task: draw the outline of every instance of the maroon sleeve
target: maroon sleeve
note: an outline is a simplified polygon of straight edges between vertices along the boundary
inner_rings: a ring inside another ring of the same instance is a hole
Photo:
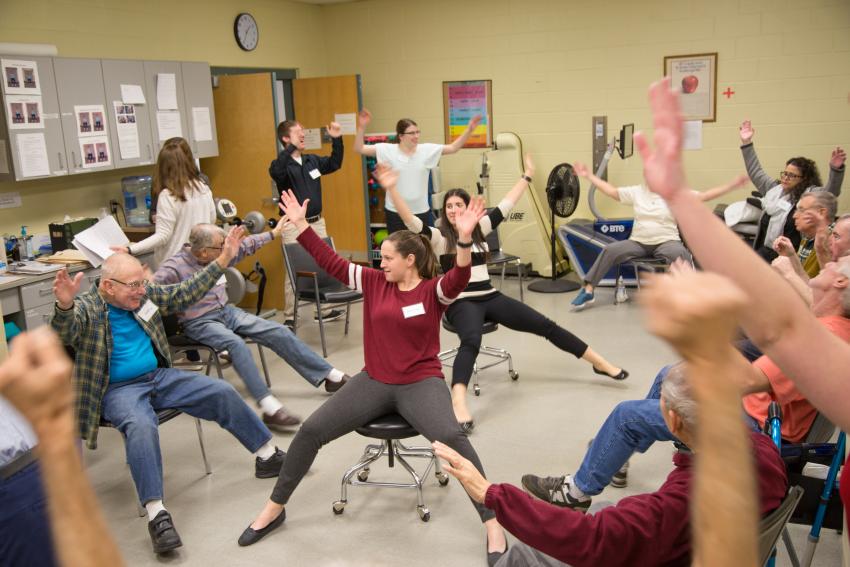
[[[546,554],[575,567],[607,565],[658,565],[671,558],[671,549],[683,530],[688,530],[688,496],[686,487],[623,499],[619,505],[605,508],[594,514],[585,514],[566,508],[560,508],[532,497],[516,487],[506,484],[494,484],[488,489],[484,505],[495,511],[499,523],[523,542]]]
[[[440,302],[445,304],[450,303],[465,289],[471,276],[471,266],[459,267],[455,266],[448,271],[444,276],[439,279],[436,287],[438,296]]]
[[[326,272],[353,290],[363,292],[365,284],[378,278],[383,279],[383,274],[376,270],[360,266],[342,258],[315,233],[312,228],[308,228],[298,236],[297,240]]]

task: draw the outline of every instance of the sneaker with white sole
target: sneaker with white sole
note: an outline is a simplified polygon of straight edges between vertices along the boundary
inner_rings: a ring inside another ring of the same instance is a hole
[[[571,476],[551,477],[540,477],[535,475],[527,474],[522,477],[521,482],[526,491],[538,498],[551,504],[561,507],[567,507],[585,513],[590,506],[592,499],[590,496],[584,496],[580,498],[576,498],[569,494],[569,490],[572,480]]]
[[[327,322],[337,320],[341,318],[345,315],[345,311],[339,310],[334,309],[322,315],[322,322]],[[314,322],[318,323],[319,318],[317,313],[314,317]]]
[[[571,303],[575,310],[580,310],[591,304],[595,302],[594,293],[589,293],[584,289],[582,288],[579,293],[574,299]]]
[[[611,482],[611,486],[617,488],[623,488],[627,487],[628,483],[628,476],[629,462],[627,461],[613,476]]]

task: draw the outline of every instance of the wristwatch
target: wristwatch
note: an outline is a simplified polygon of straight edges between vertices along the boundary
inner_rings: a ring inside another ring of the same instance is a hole
[[[532,178],[524,174],[520,177],[530,183],[531,181],[532,183]]]

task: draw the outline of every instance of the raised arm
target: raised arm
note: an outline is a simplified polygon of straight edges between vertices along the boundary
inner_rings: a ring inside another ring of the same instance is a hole
[[[761,195],[765,195],[769,189],[776,185],[777,181],[766,174],[761,166],[755,151],[752,140],[754,135],[754,131],[750,120],[745,120],[739,128],[739,133],[741,141],[741,149],[747,172],[752,182]]]
[[[420,219],[413,214],[406,202],[399,194],[397,190],[398,172],[392,169],[391,165],[384,163],[377,164],[373,175],[376,180],[386,191],[392,199],[398,213],[407,228],[415,233],[423,232],[424,224]]]
[[[725,184],[705,190],[698,194],[701,201],[705,202],[712,200],[743,186],[750,180],[747,174],[741,174],[731,181]]]
[[[354,150],[361,155],[368,157],[376,157],[376,147],[364,144],[364,138],[365,130],[371,121],[372,117],[370,111],[364,108],[358,113],[358,121],[354,143]]]
[[[442,155],[449,155],[458,152],[465,144],[471,135],[480,123],[482,119],[482,114],[477,114],[471,118],[465,130],[462,135],[450,144],[443,146]]]
[[[84,308],[76,303],[74,299],[80,288],[81,282],[84,276],[83,272],[79,272],[72,278],[68,275],[67,268],[62,268],[56,275],[53,285],[53,292],[56,299],[54,314],[51,320],[51,325],[64,343],[76,349],[88,321],[88,317]]]
[[[511,207],[515,206],[523,194],[529,187],[530,181],[533,177],[535,172],[535,166],[529,153],[524,156],[524,171],[522,176],[505,196],[504,200],[509,201]]]
[[[832,151],[829,163],[830,167],[829,175],[827,183],[822,189],[829,192],[837,197],[840,195],[845,169],[846,153],[841,147],[837,147]]]
[[[342,166],[344,153],[341,125],[336,122],[332,122],[325,127],[332,139],[332,151],[330,156],[320,156],[318,170],[323,174],[328,174],[337,171]]]
[[[579,176],[587,179],[598,189],[607,196],[619,202],[620,201],[619,192],[617,187],[598,177],[592,172],[583,163],[577,162],[573,166],[575,173]]]
[[[845,368],[850,367],[850,346],[821,326],[790,287],[718,218],[688,189],[682,165],[682,120],[677,95],[670,90],[669,79],[665,79],[650,87],[650,103],[653,111],[655,148],[651,149],[643,133],[635,134],[635,144],[644,162],[644,174],[650,189],[665,198],[690,248],[703,268],[729,277],[746,293],[748,300],[740,311],[740,320],[747,333],[795,383],[803,394],[836,425],[843,429],[850,429],[850,408],[843,394],[846,390]]]

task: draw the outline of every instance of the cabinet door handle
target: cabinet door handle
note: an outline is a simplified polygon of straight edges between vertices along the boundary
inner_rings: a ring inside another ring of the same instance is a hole
[[[60,169],[63,170],[65,169],[64,162],[62,154],[62,152],[57,152],[57,154],[59,161]]]
[[[77,163],[75,152],[74,150],[71,151],[72,157],[72,162],[74,163],[74,167],[81,168],[82,168],[82,163],[80,162],[78,166]]]
[[[40,297],[41,295],[42,297],[51,295],[53,294],[53,290],[51,289],[43,289],[38,291]]]
[[[153,158],[151,146],[150,144],[146,144],[147,148],[148,156],[149,160],[153,160]]]

